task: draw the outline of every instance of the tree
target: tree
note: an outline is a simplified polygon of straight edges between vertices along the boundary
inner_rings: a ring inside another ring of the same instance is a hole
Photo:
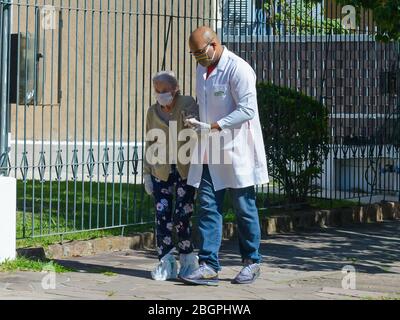
[[[325,19],[315,19],[311,13],[314,6],[323,2],[323,0],[266,0],[265,5],[266,10],[269,14],[271,24],[276,26],[282,23],[288,26],[297,24],[296,31],[297,35],[300,27],[302,30],[301,34],[315,34],[315,31],[320,30],[320,33],[329,32],[336,34],[349,32],[343,28],[340,17],[337,19],[323,18]],[[377,27],[376,40],[387,42],[400,40],[400,0],[335,0],[338,5],[352,5],[356,10],[358,19],[362,9],[371,11],[373,15],[374,21]],[[275,7],[280,6],[280,12],[276,12]]]
[[[257,87],[261,123],[268,161],[270,175],[274,180],[279,182],[290,203],[304,202],[307,196],[314,194],[320,189],[312,183],[315,179],[320,177],[324,160],[329,151],[328,118],[328,110],[323,104],[304,94],[292,89],[281,87],[268,83],[259,83]]]
[[[323,7],[321,8],[322,12],[317,17],[317,3],[309,1],[299,1],[277,0],[268,0],[264,5],[264,7],[270,17],[269,22],[273,26],[275,34],[279,35],[283,33],[292,35],[312,35],[327,34],[331,33],[336,34],[344,34],[348,33],[341,23],[341,18],[333,19],[324,17]],[[279,12],[275,9],[279,6]]]
[[[377,29],[376,40],[385,41],[383,42],[394,41],[400,41],[400,0],[336,0],[337,3],[341,5],[353,5],[359,15],[362,9],[371,10]],[[322,2],[322,0],[308,0],[314,2]]]

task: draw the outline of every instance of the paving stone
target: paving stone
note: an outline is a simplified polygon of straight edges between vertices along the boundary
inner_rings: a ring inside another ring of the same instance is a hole
[[[158,262],[154,250],[131,250],[103,253],[90,256],[66,258],[56,261],[61,264],[78,270],[62,274],[56,274],[56,289],[45,290],[42,285],[43,278],[49,273],[22,272],[0,273],[0,299],[40,300],[47,299],[86,299],[107,300],[156,299],[171,300],[187,299],[191,300],[258,299],[274,300],[278,299],[333,300],[400,298],[400,240],[398,236],[400,229],[400,220],[392,220],[374,224],[360,224],[355,226],[336,228],[328,227],[317,231],[270,235],[262,240],[260,251],[263,256],[260,278],[254,284],[241,286],[231,284],[230,281],[241,268],[241,264],[237,240],[224,241],[220,254],[222,269],[220,276],[221,281],[218,287],[187,286],[178,281],[157,282],[151,279],[150,272]],[[342,288],[343,277],[342,268],[351,265],[356,271],[356,290],[346,290]],[[132,247],[132,242],[116,238],[109,245]],[[325,215],[328,224],[343,223],[340,216]],[[372,219],[379,220],[379,209],[373,208]],[[150,235],[146,235],[145,241],[148,246],[155,239]],[[322,212],[316,219],[316,223],[324,224]],[[66,247],[70,254],[78,249],[72,245]],[[283,227],[291,228],[290,222],[282,220]],[[94,239],[91,243],[92,249],[99,245]],[[383,217],[386,209],[381,209]]]

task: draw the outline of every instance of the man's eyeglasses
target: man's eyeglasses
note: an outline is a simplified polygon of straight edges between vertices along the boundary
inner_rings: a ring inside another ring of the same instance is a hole
[[[208,47],[212,42],[213,40],[210,41],[210,42],[206,44],[203,48],[195,51],[190,51],[189,53],[193,56],[201,55],[205,53],[206,52]]]

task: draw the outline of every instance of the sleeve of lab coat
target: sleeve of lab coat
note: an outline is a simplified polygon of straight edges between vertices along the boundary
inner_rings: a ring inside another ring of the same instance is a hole
[[[233,69],[230,84],[230,90],[236,105],[236,109],[231,113],[218,121],[217,122],[221,129],[228,129],[246,122],[254,118],[257,104],[256,81],[256,77],[254,72],[249,65],[239,64]]]

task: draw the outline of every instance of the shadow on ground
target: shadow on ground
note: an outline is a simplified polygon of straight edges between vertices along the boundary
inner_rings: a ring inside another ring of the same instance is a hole
[[[339,271],[345,264],[350,264],[356,267],[357,271],[371,274],[382,273],[397,273],[389,270],[391,264],[400,260],[400,220],[384,223],[354,226],[350,228],[329,228],[316,231],[276,235],[268,237],[262,240],[260,251],[264,257],[263,261],[269,268],[279,268],[306,271]],[[111,272],[118,274],[151,279],[149,271],[137,268],[137,265],[154,261],[154,265],[158,262],[155,252],[151,250],[143,250],[141,251],[131,251],[109,254],[110,265],[96,264],[96,257],[87,258],[88,263],[82,262],[82,258],[57,261],[58,263],[82,272],[95,273]],[[224,241],[220,255],[221,266],[241,266],[241,261],[237,241]],[[126,260],[125,256],[129,256],[130,260]],[[116,266],[120,261],[121,267]]]
[[[356,266],[358,272],[372,273],[391,273],[385,269],[392,263],[400,261],[400,220],[392,222],[357,226],[349,228],[329,228],[316,231],[277,235],[269,237],[262,241],[260,250],[264,258],[264,262],[270,267],[283,268],[298,270],[323,271],[336,271],[341,269],[345,263]],[[223,248],[221,259],[224,266],[238,263],[237,251],[238,246],[232,242],[225,242]]]

